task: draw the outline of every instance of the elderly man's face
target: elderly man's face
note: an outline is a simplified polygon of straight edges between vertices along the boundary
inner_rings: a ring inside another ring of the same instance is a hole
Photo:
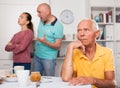
[[[84,20],[82,21],[78,24],[77,34],[78,32],[77,36],[79,41],[80,40],[83,44],[83,45],[88,46],[93,44],[94,42],[95,44],[96,32],[93,28],[92,22],[88,20]]]

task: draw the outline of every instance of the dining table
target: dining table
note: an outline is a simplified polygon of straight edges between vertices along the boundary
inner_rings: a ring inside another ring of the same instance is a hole
[[[90,85],[79,85],[73,86],[68,84],[70,83],[62,81],[61,77],[46,76],[41,76],[41,78],[40,82],[32,82],[29,80],[28,79],[28,83],[27,87],[23,87],[26,88],[92,88],[92,86]],[[19,84],[18,81],[4,81],[1,85],[0,83],[0,88],[22,88],[18,86],[20,85]]]

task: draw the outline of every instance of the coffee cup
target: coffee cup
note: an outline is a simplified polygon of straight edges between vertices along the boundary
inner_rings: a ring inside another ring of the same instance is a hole
[[[29,75],[30,71],[28,70],[19,70],[15,73],[17,74],[18,83],[20,88],[26,88],[28,86],[29,80]]]
[[[24,70],[24,66],[14,66],[14,69],[15,75],[17,71],[20,70]]]

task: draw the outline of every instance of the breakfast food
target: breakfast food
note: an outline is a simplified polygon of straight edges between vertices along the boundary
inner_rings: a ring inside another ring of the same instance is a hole
[[[0,84],[2,84],[3,80],[0,79]]]
[[[3,82],[3,78],[0,78],[0,84],[4,83]]]
[[[17,77],[16,74],[8,74],[10,75],[6,75],[6,77],[10,78],[11,77]]]
[[[8,74],[10,75],[6,75],[5,80],[5,81],[10,82],[16,82],[17,81],[17,77],[16,74]]]

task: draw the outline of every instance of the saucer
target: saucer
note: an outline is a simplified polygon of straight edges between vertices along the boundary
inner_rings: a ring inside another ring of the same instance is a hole
[[[7,82],[17,82],[17,77],[6,77],[5,80]]]

